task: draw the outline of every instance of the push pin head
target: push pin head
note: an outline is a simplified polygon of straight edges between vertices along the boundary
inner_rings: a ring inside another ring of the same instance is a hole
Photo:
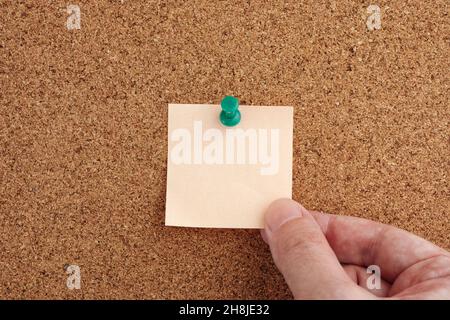
[[[221,102],[221,106],[222,110],[220,114],[220,120],[223,125],[230,127],[237,125],[240,121],[241,119],[241,115],[239,109],[238,111],[239,103],[238,99],[232,96],[225,96]]]

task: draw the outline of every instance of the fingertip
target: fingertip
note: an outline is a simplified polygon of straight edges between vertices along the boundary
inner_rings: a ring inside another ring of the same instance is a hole
[[[280,199],[273,202],[267,210],[265,217],[265,230],[261,233],[264,240],[268,241],[274,262],[284,277],[290,289],[296,298],[327,297],[334,297],[334,284],[339,283],[354,285],[348,278],[330,247],[318,224],[311,213],[296,201],[289,199]],[[331,292],[323,292],[318,285],[321,282],[326,283]]]
[[[306,209],[297,202],[291,199],[284,198],[273,201],[269,206],[266,212],[265,217],[265,229],[267,233],[273,232],[287,222],[293,219],[299,218],[307,213]]]
[[[263,240],[266,244],[270,243],[268,241],[268,237],[266,232],[265,229],[260,229],[260,233]]]

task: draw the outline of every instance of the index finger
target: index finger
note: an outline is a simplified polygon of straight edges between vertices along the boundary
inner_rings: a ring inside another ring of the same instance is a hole
[[[448,255],[448,252],[440,248],[428,241],[401,229],[395,227],[356,217],[333,215],[320,212],[310,211],[320,226],[336,256],[341,263],[350,264],[354,264],[366,267],[370,265],[378,265],[381,269],[385,280],[392,282],[405,270],[417,263],[443,254]]]

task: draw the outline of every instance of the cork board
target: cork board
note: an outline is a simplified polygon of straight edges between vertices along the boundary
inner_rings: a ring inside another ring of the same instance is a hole
[[[402,227],[449,249],[450,237],[448,174],[449,170],[449,6],[446,0],[429,1],[375,2],[381,9],[382,29],[369,31],[366,25],[368,1],[95,1],[77,1],[81,14],[81,29],[67,30],[67,2],[55,1],[0,1],[0,279],[0,298],[288,298],[292,297],[273,263],[268,249],[256,230],[213,230],[164,227],[167,140],[167,103],[218,103],[226,93],[239,97],[243,105],[294,105],[293,197],[311,209],[364,217]],[[67,290],[64,266],[77,264],[81,271],[81,290]]]

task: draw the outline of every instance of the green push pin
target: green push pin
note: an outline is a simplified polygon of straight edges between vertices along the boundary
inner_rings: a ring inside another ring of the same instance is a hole
[[[239,100],[236,98],[232,96],[225,96],[222,100],[221,102],[221,106],[222,110],[220,114],[220,120],[223,125],[230,127],[237,125],[240,122],[241,118],[241,114],[239,110],[238,111],[239,105]]]

